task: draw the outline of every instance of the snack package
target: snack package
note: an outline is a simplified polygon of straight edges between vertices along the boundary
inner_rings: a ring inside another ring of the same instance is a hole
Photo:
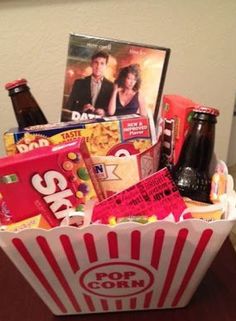
[[[226,206],[224,202],[215,204],[212,204],[195,201],[187,198],[185,198],[185,203],[193,218],[206,220],[207,221],[211,221],[220,220],[223,216],[226,209]]]
[[[154,123],[152,117],[145,117],[136,114],[132,115],[106,117],[98,119],[85,120],[78,122],[74,121],[70,122],[49,124],[29,127],[23,130],[13,129],[4,134],[4,142],[7,155],[12,155],[18,153],[22,153],[39,147],[66,142],[72,141],[80,137],[84,137],[91,155],[111,155],[120,156],[136,154],[141,152],[152,146],[156,141],[156,136]]]
[[[84,139],[81,138],[75,141],[54,146],[42,147],[32,151],[0,159],[0,189],[1,197],[0,216],[2,224],[8,224],[17,222],[36,215],[41,214],[51,226],[59,225],[61,220],[72,212],[76,210],[82,211],[85,203],[92,199],[103,199],[103,195],[98,182],[94,173],[88,150]]]
[[[119,217],[117,218],[114,216],[109,217],[108,222],[109,225],[113,226],[120,223],[132,222],[141,223],[139,224],[144,224],[152,222],[156,222],[158,220],[156,215],[149,216],[145,215],[140,215],[142,216],[131,216]]]
[[[104,194],[106,198],[131,186],[137,183],[144,178],[152,174],[158,170],[160,157],[160,153],[161,141],[160,141],[145,151],[139,154],[121,157],[111,156],[92,156],[92,161],[94,165],[94,169]]]
[[[17,232],[27,228],[35,228],[50,229],[51,227],[51,226],[45,219],[41,214],[34,216],[18,222],[7,225],[0,225],[0,230],[11,232]]]
[[[151,175],[125,190],[110,197],[95,205],[93,211],[91,221],[97,223],[110,224],[110,219],[114,217],[117,219],[121,218],[139,216],[143,216],[147,217],[155,215],[157,219],[165,219],[167,216],[172,215],[175,221],[179,221],[183,212],[186,208],[184,201],[179,192],[173,180],[172,180],[170,172],[165,168]],[[184,218],[188,218],[191,216],[187,214]]]
[[[218,160],[216,167],[211,179],[211,183],[210,200],[214,203],[220,202],[222,197],[226,194],[227,190],[228,170],[228,169],[224,161],[220,160]]]
[[[163,153],[166,158],[166,162],[171,164],[175,164],[177,163],[182,146],[191,121],[192,113],[193,110],[198,104],[187,98],[177,95],[164,95],[163,99],[162,118],[164,119],[163,140]]]

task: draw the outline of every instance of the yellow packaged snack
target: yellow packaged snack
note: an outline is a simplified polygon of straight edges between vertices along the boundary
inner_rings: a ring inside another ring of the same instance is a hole
[[[191,213],[192,217],[193,218],[202,219],[208,221],[212,221],[219,220],[222,218],[225,211],[225,207],[224,203],[211,204],[195,201],[188,198],[184,198],[185,203]]]
[[[35,228],[50,229],[51,227],[50,225],[46,220],[41,214],[34,216],[18,222],[7,225],[0,226],[0,230],[8,231],[9,232],[15,232],[28,228]]]
[[[4,142],[6,153],[9,155],[26,152],[39,147],[57,144],[72,141],[80,137],[84,137],[88,148],[91,155],[101,155],[99,156],[112,155],[119,156],[136,154],[141,152],[152,146],[156,141],[156,133],[154,127],[153,119],[135,114],[131,115],[107,117],[96,119],[86,120],[78,122],[76,121],[56,123],[28,127],[21,130],[17,129],[11,129],[4,134]]]
[[[108,197],[127,188],[132,185],[136,184],[142,179],[156,172],[159,166],[160,152],[160,140],[159,142],[143,152],[136,155],[132,155],[120,157],[112,156],[93,156],[91,157],[94,167],[95,172],[101,188],[105,197]]]

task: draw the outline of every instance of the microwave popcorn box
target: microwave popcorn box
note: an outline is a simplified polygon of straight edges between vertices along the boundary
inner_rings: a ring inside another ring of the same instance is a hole
[[[17,233],[9,232],[0,232],[0,245],[19,270],[49,308],[56,315],[83,314],[141,310],[175,308],[183,307],[187,305],[235,222],[236,217],[235,206],[230,206],[226,218],[219,221],[210,222],[194,219],[190,219],[179,222],[158,221],[146,224],[133,223],[122,223],[113,227],[95,224],[80,228],[70,227],[57,227],[47,231],[40,229],[27,229]]]
[[[22,153],[39,147],[71,141],[80,137],[84,137],[91,155],[113,155],[118,156],[129,155],[139,153],[149,148],[152,144],[156,143],[156,133],[153,119],[150,117],[145,117],[135,114],[131,115],[106,117],[97,119],[84,120],[58,123],[34,126],[23,129],[25,130],[14,129],[7,131],[4,135],[4,142],[6,153],[10,155],[18,153]]]
[[[164,119],[163,132],[163,146],[162,151],[169,163],[176,164],[178,160],[183,143],[191,122],[193,110],[198,104],[187,98],[177,95],[163,95],[162,118]]]
[[[0,159],[0,192],[1,196],[0,207],[0,222],[5,223],[14,223],[36,215],[41,214],[51,226],[59,225],[62,220],[74,211],[83,211],[84,205],[90,200],[103,199],[103,195],[98,182],[94,173],[91,160],[84,138],[80,138],[72,142],[60,144],[56,146],[47,146],[24,153],[11,156]]]
[[[156,144],[139,154],[120,157],[112,156],[91,156],[94,168],[97,178],[100,183],[101,188],[105,197],[106,198],[129,187],[134,184],[138,183],[142,179],[156,172],[159,167],[160,155],[161,143],[161,139]]]

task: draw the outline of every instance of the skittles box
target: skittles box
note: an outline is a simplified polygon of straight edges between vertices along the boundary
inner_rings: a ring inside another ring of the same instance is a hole
[[[7,157],[0,159],[0,189],[1,199],[0,214],[1,224],[10,224],[41,214],[52,227],[59,225],[64,218],[76,211],[82,211],[87,201],[92,200],[102,200],[103,196],[95,176],[84,138],[81,138],[72,142],[51,146],[43,147],[29,152]]]
[[[156,141],[155,126],[152,118],[135,115],[114,116],[95,119],[57,123],[28,127],[23,130],[13,129],[4,134],[4,142],[7,155],[12,155],[25,152],[39,147],[52,145],[60,143],[72,141],[80,137],[84,137],[88,148],[91,155],[107,156],[105,155],[122,156],[137,154],[151,147]]]

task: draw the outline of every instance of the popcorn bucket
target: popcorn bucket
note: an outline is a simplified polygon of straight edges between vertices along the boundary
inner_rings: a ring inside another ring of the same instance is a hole
[[[236,219],[234,203],[229,209],[227,219],[209,222],[196,219],[190,219],[177,223],[165,221],[159,221],[146,224],[130,223],[122,223],[113,227],[95,224],[80,229],[73,227],[56,227],[48,231],[40,229],[28,229],[18,232],[0,232],[0,245],[52,312],[57,315],[95,313],[152,309],[177,308],[187,305],[209,266],[229,233]]]

